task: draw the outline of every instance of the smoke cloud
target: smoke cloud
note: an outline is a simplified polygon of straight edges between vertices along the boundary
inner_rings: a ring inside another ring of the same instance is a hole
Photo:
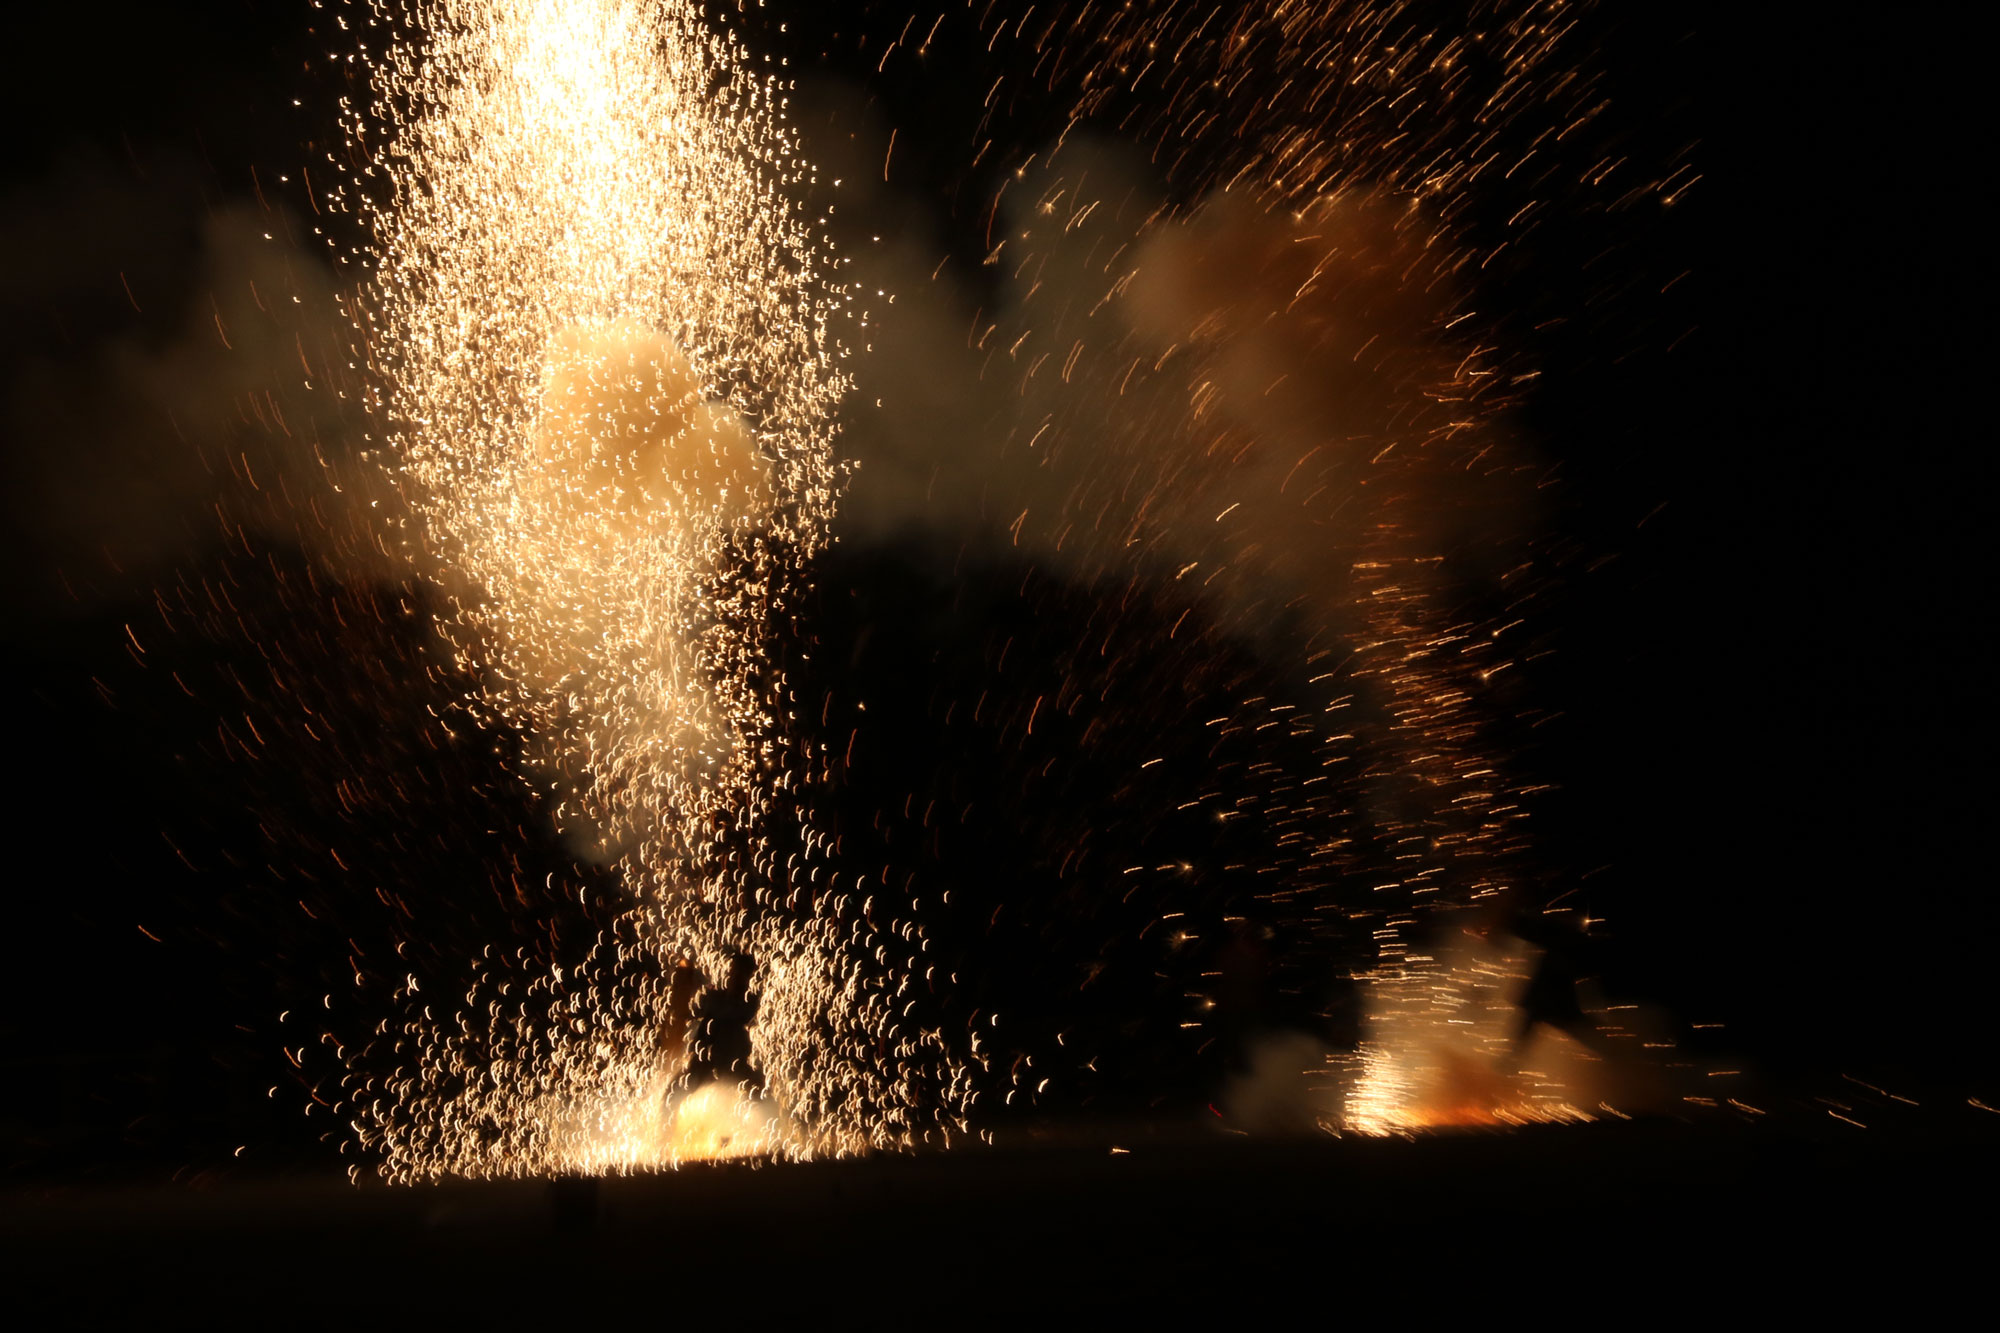
[[[1467,300],[1440,230],[1413,201],[1360,187],[1295,209],[1246,189],[1220,191],[1190,208],[1174,208],[1135,151],[1079,134],[1002,182],[983,271],[965,276],[940,263],[941,243],[867,160],[877,146],[842,113],[845,141],[828,146],[851,263],[846,272],[868,314],[848,444],[860,465],[838,521],[848,538],[870,541],[923,532],[949,547],[1012,550],[1084,581],[1170,580],[1232,632],[1253,637],[1287,618],[1328,630],[1348,616],[1356,551],[1393,523],[1392,554],[1481,579],[1498,578],[1528,523],[1533,478],[1523,451],[1502,426],[1506,385],[1488,350],[1458,339],[1449,328]]]
[[[0,288],[0,310],[17,354],[0,396],[9,442],[6,458],[8,588],[15,613],[51,614],[141,592],[173,562],[254,536],[289,543],[354,567],[383,569],[386,489],[356,463],[366,446],[353,363],[358,359],[329,264],[301,241],[302,226],[283,212],[246,202],[208,203],[191,164],[164,159],[141,175],[94,162],[24,188],[6,203],[0,244],[19,259]]]

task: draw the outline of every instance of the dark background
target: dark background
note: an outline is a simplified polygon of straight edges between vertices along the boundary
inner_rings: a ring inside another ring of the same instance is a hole
[[[1899,28],[1750,29],[1667,6],[1587,20],[1615,104],[1610,123],[1641,154],[1693,144],[1702,180],[1672,212],[1584,221],[1508,279],[1522,301],[1593,314],[1535,349],[1546,371],[1525,426],[1565,477],[1548,539],[1571,551],[1537,695],[1565,714],[1530,760],[1560,790],[1537,825],[1552,877],[1584,883],[1621,989],[1723,1030],[1689,1037],[1801,1087],[1849,1073],[1932,1097],[1991,1090],[1989,963],[1997,918],[1982,855],[1991,725],[1974,649],[1989,621],[1983,309],[1989,263],[1969,180],[1970,92],[1944,28],[1912,13]],[[275,1015],[319,998],[352,950],[387,950],[405,923],[352,906],[354,882],[433,894],[438,952],[475,940],[481,911],[528,939],[545,912],[491,907],[495,883],[591,882],[541,830],[489,742],[411,755],[383,736],[450,692],[407,677],[419,619],[367,591],[303,596],[305,558],[265,542],[251,559],[225,553],[202,511],[171,520],[145,560],[120,555],[127,521],[66,523],[72,488],[119,487],[116,449],[26,424],[32,386],[71,375],[86,395],[105,346],[167,344],[202,303],[201,222],[287,171],[327,126],[307,5],[80,5],[46,12],[7,72],[4,321],[8,602],[4,652],[15,774],[6,908],[5,1165],[28,1178],[208,1171],[243,1160],[276,1165],[331,1160]],[[945,567],[918,548],[844,551],[822,572],[816,626],[840,643],[867,627],[929,649],[939,680],[979,681],[985,637],[1016,616],[1055,643],[1090,614],[1072,589],[1022,593],[1024,570]],[[422,767],[424,799],[354,813],[299,748],[247,763],[217,727],[251,669],[275,641],[319,646],[289,678],[360,739],[339,756],[360,771]],[[924,73],[870,84],[899,138],[898,168],[935,185],[940,230],[961,245],[990,190],[962,161],[964,81]],[[864,79],[873,63],[859,37],[903,26],[887,7],[826,5],[793,19],[794,67]],[[232,584],[237,620],[129,648],[126,625],[155,624],[153,587],[191,569]],[[915,719],[876,730],[887,758],[948,776],[991,764],[978,742],[932,738]],[[854,692],[896,694],[915,655],[856,654]],[[900,796],[855,775],[840,794],[845,819]],[[1608,248],[1622,277],[1608,300],[1579,256]],[[935,69],[974,45],[953,8]],[[935,599],[929,618],[906,616],[912,588]],[[1025,146],[1044,132],[1029,116],[1007,132]]]

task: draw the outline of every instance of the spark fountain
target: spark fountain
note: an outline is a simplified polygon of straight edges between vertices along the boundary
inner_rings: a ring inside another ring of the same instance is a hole
[[[1035,51],[1033,80],[995,87],[1069,106],[1058,136],[1021,160],[989,213],[987,262],[1007,273],[997,316],[973,320],[983,371],[1023,404],[1007,445],[1034,483],[1015,486],[1009,542],[1092,583],[1180,588],[1217,634],[1293,660],[1301,701],[1266,719],[1251,699],[1215,723],[1224,733],[1282,725],[1314,738],[1321,778],[1340,778],[1336,796],[1279,786],[1215,793],[1224,818],[1257,813],[1288,858],[1281,884],[1251,896],[1334,951],[1363,936],[1366,1028],[1356,1053],[1326,1053],[1318,1118],[1329,1127],[1385,1131],[1439,1124],[1585,1119],[1590,1079],[1563,1077],[1598,1058],[1558,1039],[1552,1052],[1514,1052],[1516,1013],[1541,951],[1505,935],[1501,922],[1538,893],[1525,824],[1540,787],[1511,770],[1489,684],[1521,665],[1521,633],[1547,580],[1527,543],[1541,467],[1508,422],[1534,372],[1507,317],[1479,310],[1483,282],[1533,237],[1551,198],[1594,189],[1611,167],[1571,161],[1605,102],[1565,49],[1577,5],[1483,4],[1449,25],[1416,3],[1288,4],[1245,10],[1170,4],[987,12],[981,32]],[[1672,199],[1691,176],[1677,167],[1627,197]],[[1128,653],[1172,652],[1135,624]],[[1360,840],[1342,823],[1342,802],[1365,812]],[[1096,137],[1111,125],[1148,160]]]
[[[903,967],[921,941],[864,920],[861,887],[821,880],[812,830],[789,827],[783,793],[802,768],[786,681],[764,647],[825,537],[836,480],[832,412],[847,384],[834,327],[847,311],[828,256],[785,193],[807,175],[783,122],[781,85],[754,74],[738,41],[707,26],[691,5],[608,0],[374,5],[359,44],[374,66],[374,99],[347,117],[357,162],[335,200],[359,214],[374,238],[370,275],[358,304],[385,451],[408,512],[397,534],[446,594],[440,628],[486,719],[533,738],[523,777],[548,792],[583,854],[616,866],[630,905],[581,966],[533,980],[519,994],[497,977],[453,999],[450,1019],[404,988],[407,1018],[376,1035],[410,1054],[393,1077],[352,1073],[347,1091],[360,1141],[394,1178],[619,1170],[717,1154],[820,1155],[909,1142],[955,1129],[963,1083],[938,1044],[897,1024]],[[703,1034],[689,1032],[689,984],[721,987],[739,959],[755,960],[745,985],[758,996],[747,1078],[686,1087]]]

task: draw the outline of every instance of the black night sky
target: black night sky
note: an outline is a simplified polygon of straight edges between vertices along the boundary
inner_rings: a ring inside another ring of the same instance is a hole
[[[1751,30],[1681,7],[1602,3],[1570,49],[1599,71],[1612,107],[1594,132],[1638,161],[1689,160],[1703,179],[1672,208],[1557,217],[1486,295],[1535,335],[1541,377],[1518,422],[1557,480],[1535,536],[1552,570],[1538,656],[1513,704],[1556,716],[1519,739],[1518,762],[1555,789],[1536,812],[1537,886],[1599,921],[1591,967],[1614,994],[1664,1008],[1690,1052],[1753,1069],[1777,1103],[1802,1105],[1851,1076],[1943,1109],[2000,1097],[1993,1061],[1995,909],[1986,855],[1993,726],[1981,649],[1992,610],[1983,317],[1991,254],[1973,201],[1972,86],[1948,32]],[[4,663],[13,766],[0,1166],[17,1189],[331,1175],[344,1166],[286,1061],[278,1011],[317,1003],[354,949],[393,949],[392,925],[341,881],[426,897],[413,926],[444,952],[552,919],[548,905],[497,900],[492,877],[613,891],[569,859],[487,743],[412,758],[382,720],[451,701],[398,671],[422,625],[390,589],[318,589],[306,556],[259,532],[225,540],[212,507],[217,426],[172,412],[214,384],[219,418],[253,393],[260,352],[207,347],[203,330],[261,273],[238,234],[248,219],[271,219],[308,259],[320,251],[294,169],[333,142],[323,12],[310,2],[92,3],[47,8],[12,46],[0,195],[0,431],[4,431]],[[1119,962],[1134,922],[1037,880],[1044,854],[1083,820],[1104,840],[1160,841],[1223,861],[1258,849],[1203,846],[1173,824],[1170,793],[1114,786],[1109,766],[1059,731],[1034,753],[936,725],[927,701],[958,693],[1037,696],[1040,672],[1091,630],[1093,594],[1025,561],[914,537],[846,541],[824,562],[807,616],[813,697],[870,700],[856,758],[824,800],[859,847],[912,790],[948,791],[996,814],[919,853],[982,907],[935,926],[973,981],[957,1008],[1060,1006],[1071,957]],[[854,229],[898,228],[975,275],[998,176],[1062,125],[1023,94],[982,129],[982,95],[1011,58],[984,53],[959,5],[778,5],[748,26],[791,62],[806,153],[838,152],[849,123],[897,129],[893,194]],[[1110,1058],[1056,1112],[1178,1116],[1212,1098],[1221,1067],[1148,1043],[1161,1000],[1138,983],[1089,1001]],[[429,797],[392,810],[344,809],[344,779],[281,736],[251,765],[215,702],[288,690],[355,737],[338,751],[359,774],[427,764]],[[232,588],[227,632],[165,630],[155,590],[189,576]],[[877,60],[914,11],[918,27],[945,16],[926,64]],[[1275,673],[1250,649],[1207,667],[1222,692]],[[1070,777],[1054,789],[1015,778],[1060,754]],[[258,645],[288,644],[282,673]]]

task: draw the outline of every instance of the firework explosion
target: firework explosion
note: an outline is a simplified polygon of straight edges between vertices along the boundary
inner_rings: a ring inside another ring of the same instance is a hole
[[[851,386],[834,329],[854,311],[798,201],[819,185],[785,121],[785,83],[756,75],[744,40],[688,3],[490,2],[357,6],[354,53],[372,69],[372,94],[345,108],[350,154],[331,198],[369,231],[354,316],[365,341],[373,453],[389,470],[376,538],[440,590],[439,631],[481,726],[526,738],[517,767],[582,860],[613,868],[626,900],[584,956],[531,975],[490,948],[465,992],[433,999],[409,974],[370,1040],[345,1050],[343,1113],[392,1178],[619,1170],[737,1152],[801,1157],[953,1139],[976,1101],[981,1041],[946,1038],[919,1001],[938,987],[914,904],[837,866],[801,792],[828,766],[775,650],[828,536],[842,479],[834,423]],[[1128,658],[1256,641],[1297,678],[1288,702],[1245,696],[1210,722],[1218,748],[1280,728],[1318,772],[1221,764],[1182,805],[1261,829],[1271,878],[1252,895],[1328,966],[1360,940],[1367,1024],[1353,1053],[1307,1050],[1313,1121],[1365,1131],[1581,1117],[1587,1052],[1520,1047],[1515,1018],[1537,951],[1493,929],[1532,894],[1524,821],[1536,788],[1507,772],[1484,687],[1510,668],[1541,577],[1519,549],[1536,469],[1504,424],[1531,372],[1505,355],[1509,329],[1473,305],[1479,275],[1535,231],[1547,196],[1578,187],[1563,145],[1603,106],[1590,81],[1560,64],[1566,5],[1490,5],[1448,30],[1407,4],[1282,5],[1253,17],[1173,5],[978,16],[981,38],[1038,52],[1031,79],[993,84],[995,110],[1028,97],[1073,107],[1055,145],[1016,164],[986,214],[1004,297],[966,340],[1006,440],[964,470],[1002,508],[1006,542],[1085,586],[1164,589],[1183,606],[1164,636],[1113,607],[1102,635]],[[751,1047],[732,1071],[718,1061],[701,997],[735,997]],[[1115,868],[1122,901],[1187,864]],[[1110,127],[1152,157],[1145,170],[1080,127]],[[1016,1058],[1006,1099],[1049,1081]],[[1471,220],[1501,202],[1500,236]],[[955,522],[948,500],[920,521]]]
[[[1506,422],[1534,371],[1507,347],[1520,331],[1477,307],[1481,278],[1532,237],[1552,201],[1594,189],[1619,163],[1575,160],[1605,99],[1563,49],[1579,7],[1560,3],[1484,4],[1446,18],[1423,4],[1286,4],[1238,12],[1207,5],[1062,6],[1026,13],[983,11],[981,35],[1036,52],[1030,79],[995,84],[990,104],[1049,98],[1072,108],[1053,142],[1017,165],[989,211],[987,263],[1002,272],[997,316],[972,323],[981,375],[1018,404],[979,501],[1005,486],[1009,543],[1096,586],[1183,588],[1197,621],[1161,637],[1134,621],[1102,635],[1136,657],[1179,652],[1174,636],[1252,642],[1295,663],[1293,702],[1245,698],[1211,723],[1220,737],[1281,727],[1311,745],[1318,776],[1245,774],[1194,794],[1220,820],[1255,820],[1266,832],[1276,883],[1247,896],[1331,956],[1363,938],[1366,1027],[1357,1053],[1325,1056],[1333,1090],[1317,1097],[1321,1123],[1379,1131],[1439,1123],[1581,1118],[1560,1080],[1529,1066],[1586,1065],[1596,1057],[1573,1049],[1521,1063],[1514,1017],[1540,951],[1522,942],[1482,942],[1537,893],[1524,824],[1539,787],[1509,770],[1492,682],[1518,667],[1545,578],[1524,545],[1540,467]],[[1627,195],[1670,201],[1690,176],[1676,171]],[[1166,883],[1188,867],[1137,865],[1124,873]],[[1101,138],[1110,128],[1148,160]]]
[[[351,142],[368,157],[343,196],[373,231],[375,262],[361,305],[389,458],[402,486],[409,554],[448,591],[441,629],[488,719],[533,738],[524,776],[554,796],[556,817],[592,855],[615,866],[632,905],[581,965],[530,982],[476,982],[449,1023],[431,1007],[376,1036],[411,1054],[397,1077],[349,1079],[361,1140],[396,1177],[618,1169],[722,1152],[813,1154],[900,1143],[952,1126],[959,1081],[932,1044],[898,1026],[896,993],[910,983],[850,895],[818,881],[811,831],[787,827],[780,794],[797,775],[787,683],[762,646],[769,625],[784,618],[800,568],[824,543],[835,478],[831,413],[845,386],[829,325],[843,308],[825,256],[783,195],[804,176],[780,117],[778,86],[748,72],[746,53],[684,5],[552,0],[385,8],[371,21],[376,101],[350,118]],[[688,965],[720,987],[744,958],[755,968],[735,984],[759,995],[750,1056],[763,1085],[684,1087],[703,1034],[689,1032]],[[942,1087],[924,1124],[912,1079]],[[905,962],[921,944],[908,930],[892,942]]]

